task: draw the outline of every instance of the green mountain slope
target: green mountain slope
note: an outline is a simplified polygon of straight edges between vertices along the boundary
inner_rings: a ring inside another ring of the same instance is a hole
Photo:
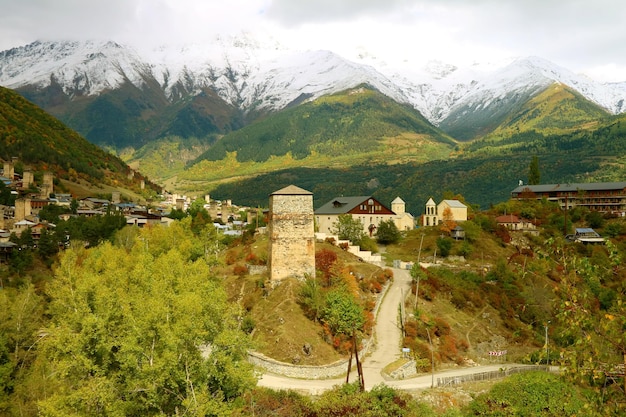
[[[469,141],[483,138],[496,139],[510,136],[514,134],[531,130],[539,131],[544,134],[565,133],[578,129],[591,127],[590,123],[610,115],[606,110],[588,100],[572,89],[560,83],[555,83],[539,91],[529,91],[523,94],[501,97],[487,103],[477,103],[474,108],[460,108],[455,110],[439,127],[452,136],[461,141]]]
[[[489,136],[504,135],[508,132],[518,132],[532,130],[540,131],[545,134],[560,133],[568,133],[575,130],[588,129],[597,124],[599,120],[607,117],[610,113],[598,105],[588,100],[574,90],[563,84],[555,83],[539,94],[531,98],[520,110],[510,114],[502,124]]]
[[[210,191],[217,198],[230,198],[243,204],[263,205],[270,193],[292,183],[313,192],[318,206],[339,195],[373,195],[382,201],[389,203],[398,195],[407,202],[407,210],[416,215],[423,213],[423,206],[430,196],[439,201],[446,194],[462,194],[467,201],[485,208],[508,199],[520,180],[527,182],[529,167],[533,155],[538,155],[542,183],[609,181],[623,181],[626,176],[626,114],[598,120],[596,126],[583,130],[574,130],[568,133],[545,135],[533,130],[513,135],[487,150],[483,141],[475,141],[476,151],[470,144],[458,158],[420,163],[412,163],[389,165],[359,165],[348,168],[310,168],[288,169],[251,178],[242,178],[230,183],[219,184]]]
[[[313,156],[322,156],[330,159],[351,156],[354,161],[365,158],[382,162],[407,159],[439,158],[448,154],[456,144],[454,140],[433,126],[413,108],[399,104],[364,85],[353,89],[318,99],[280,112],[225,136],[201,156],[197,160],[219,161],[227,158],[229,153],[235,153],[238,162],[264,162],[273,157],[289,155],[298,160]]]
[[[140,181],[144,180],[147,187],[157,189],[158,187],[150,183],[140,175],[135,175],[129,180],[130,168],[120,159],[89,142],[59,121],[12,90],[0,87],[0,158],[7,159],[16,156],[22,164],[31,166],[35,170],[46,170],[54,172],[57,178],[85,181],[97,185],[105,184],[118,186],[140,191]]]
[[[554,84],[526,102],[522,107],[508,115],[504,121],[490,133],[472,143],[467,149],[477,150],[481,148],[493,149],[495,147],[499,147],[506,152],[506,148],[514,148],[521,143],[526,143],[539,136],[568,135],[572,133],[589,131],[598,128],[610,115],[606,110],[586,99],[578,93],[563,84]]]
[[[215,92],[207,89],[194,96],[185,95],[172,104],[155,80],[146,78],[146,88],[139,88],[128,82],[120,88],[104,92],[98,96],[78,97],[71,101],[57,84],[53,83],[44,89],[37,89],[30,87],[17,90],[20,94],[48,111],[93,143],[105,148],[117,150],[128,148],[137,149],[157,139],[168,136],[179,136],[183,138],[204,138],[213,134],[223,134],[243,126],[242,115],[218,96]]]

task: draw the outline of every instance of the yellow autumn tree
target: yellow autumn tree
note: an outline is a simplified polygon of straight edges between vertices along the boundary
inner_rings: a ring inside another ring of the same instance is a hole
[[[454,220],[454,217],[452,211],[449,207],[447,207],[443,210],[442,217],[442,222],[440,226],[440,230],[444,232],[449,233],[457,226],[457,224]]]

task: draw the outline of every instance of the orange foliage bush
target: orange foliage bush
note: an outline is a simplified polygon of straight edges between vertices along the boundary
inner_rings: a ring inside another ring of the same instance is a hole
[[[337,261],[337,254],[329,249],[322,249],[317,251],[315,255],[315,261],[316,269],[322,273],[322,281],[324,286],[329,286],[330,284],[331,272],[333,267]]]
[[[248,270],[246,266],[244,265],[235,265],[233,269],[233,273],[238,276],[242,276],[248,273]]]

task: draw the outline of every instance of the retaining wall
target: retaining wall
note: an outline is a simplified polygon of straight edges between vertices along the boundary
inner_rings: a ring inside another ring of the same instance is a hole
[[[296,365],[275,360],[260,353],[259,352],[248,352],[248,361],[254,365],[259,367],[268,372],[293,378],[308,379],[327,379],[334,378],[345,375],[347,371],[348,360],[341,360],[331,364],[321,365],[317,366],[311,365]],[[383,299],[391,284],[389,281],[384,287],[377,299],[373,312],[376,318]],[[373,344],[374,338],[373,334],[364,344],[363,348],[359,353],[360,360],[363,360]],[[356,368],[356,361],[353,360],[352,370]]]

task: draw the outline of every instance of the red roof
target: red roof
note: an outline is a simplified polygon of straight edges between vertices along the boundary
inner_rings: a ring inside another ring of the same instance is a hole
[[[520,223],[520,219],[517,216],[513,215],[504,215],[496,217],[496,222],[499,223]]]

